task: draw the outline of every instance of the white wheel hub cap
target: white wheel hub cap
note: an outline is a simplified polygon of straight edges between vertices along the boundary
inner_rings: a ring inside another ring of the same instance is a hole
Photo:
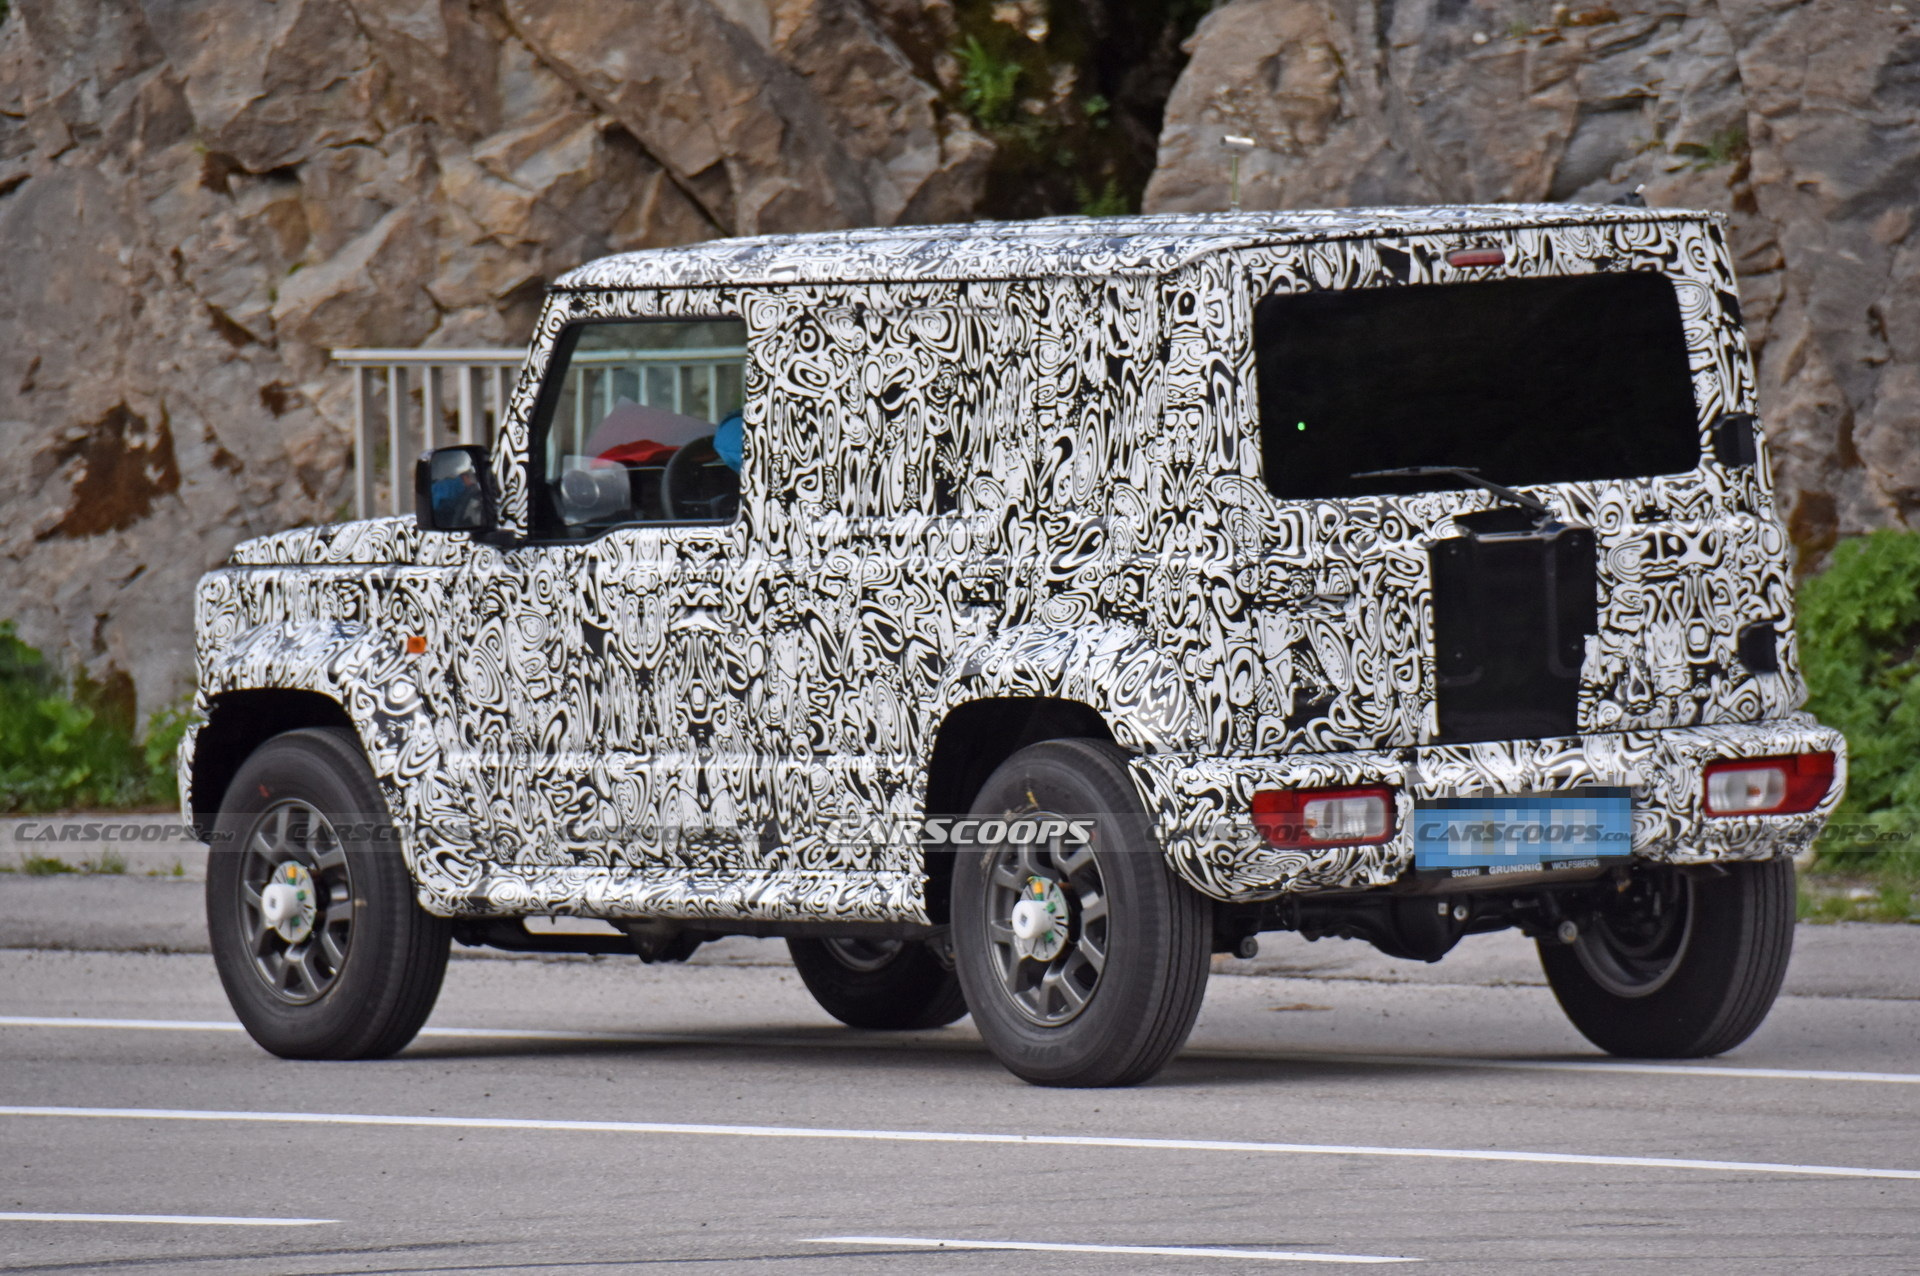
[[[1015,937],[1014,948],[1022,958],[1042,962],[1051,961],[1067,943],[1067,901],[1058,883],[1039,877],[1031,877],[1020,899],[1015,903],[1009,921]]]
[[[285,861],[275,869],[261,896],[261,913],[267,923],[289,944],[297,944],[310,936],[317,913],[317,904],[314,882],[305,867],[293,861]]]

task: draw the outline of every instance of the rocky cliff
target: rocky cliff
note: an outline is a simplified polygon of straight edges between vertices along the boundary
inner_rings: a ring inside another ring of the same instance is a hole
[[[241,538],[346,509],[351,382],[326,355],[331,347],[520,345],[547,279],[598,254],[723,235],[1052,212],[1135,201],[1152,165],[1160,113],[1204,0],[1085,0],[1050,16],[1046,0],[286,0],[19,0],[0,0],[0,602],[27,639],[138,693],[143,709],[171,700],[188,684],[191,582]]]
[[[1242,201],[1253,208],[1538,199],[1604,202],[1642,185],[1652,205],[1717,209],[1731,215],[1746,321],[1760,370],[1762,411],[1790,529],[1804,561],[1816,561],[1841,533],[1920,520],[1920,4],[1857,0],[1594,0],[1574,5],[1495,0],[1235,0],[1208,15],[1188,43],[1192,58],[1171,99],[1146,206],[1164,210],[1221,208],[1229,197],[1221,134],[1250,135],[1261,147],[1242,163]]]
[[[19,0],[0,28],[0,588],[0,616],[17,617],[28,640],[131,675],[147,705],[177,695],[189,665],[191,581],[241,537],[334,514],[345,498],[349,384],[324,353],[338,346],[513,345],[523,341],[546,279],[604,252],[727,234],[971,217],[994,146],[949,110],[885,30],[883,12],[854,0],[684,0],[466,3],[462,0],[147,0]]]
[[[1227,201],[1220,132],[1254,135],[1244,202],[1289,207],[1441,199],[1606,198],[1641,182],[1655,204],[1721,207],[1734,215],[1768,418],[1797,541],[1817,555],[1837,535],[1920,511],[1920,235],[1920,34],[1900,5],[1860,0],[1681,0],[1571,8],[1513,0],[1234,0],[1204,17],[1208,0],[448,0],[19,0],[0,0],[0,610],[29,640],[137,689],[144,709],[174,698],[188,678],[191,583],[238,539],[345,509],[350,381],[325,355],[336,346],[513,345],[522,341],[547,278],[603,252],[728,234],[1128,207],[1219,208]]]

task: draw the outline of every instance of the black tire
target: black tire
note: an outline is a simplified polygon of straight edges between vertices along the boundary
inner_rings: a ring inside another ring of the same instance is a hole
[[[821,1008],[849,1027],[876,1030],[921,1030],[946,1026],[967,1014],[967,1005],[953,968],[943,964],[926,943],[896,940],[789,938],[788,947],[800,977]]]
[[[963,850],[956,860],[952,893],[956,966],[977,1028],[995,1056],[1013,1073],[1037,1085],[1086,1087],[1134,1085],[1155,1075],[1185,1042],[1200,1009],[1211,962],[1211,905],[1172,874],[1125,769],[1127,754],[1108,741],[1067,738],[1020,749],[988,778],[972,805],[975,816],[1093,817],[1090,845],[1055,836],[1042,846],[999,845]],[[1046,918],[1066,913],[1065,929],[1016,938],[1011,922],[1030,899]]]
[[[234,1011],[253,1040],[273,1054],[292,1059],[361,1059],[386,1057],[408,1045],[428,1017],[440,991],[450,947],[451,923],[421,910],[380,792],[351,732],[338,729],[305,729],[274,736],[243,763],[224,798],[208,863],[206,894],[210,941],[217,968]],[[275,909],[311,897],[312,911],[272,924],[261,901],[273,885],[286,887],[272,903]]]
[[[1541,961],[1552,990],[1574,1026],[1595,1045],[1614,1055],[1647,1058],[1694,1058],[1718,1054],[1737,1046],[1759,1028],[1777,996],[1791,955],[1796,907],[1794,868],[1789,859],[1728,865],[1723,873],[1658,867],[1639,870],[1620,907],[1596,913],[1582,924],[1580,937],[1571,946],[1548,936],[1539,942]]]

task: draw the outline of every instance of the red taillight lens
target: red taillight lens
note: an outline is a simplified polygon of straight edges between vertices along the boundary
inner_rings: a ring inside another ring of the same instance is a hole
[[[1394,835],[1394,800],[1392,788],[1378,787],[1289,791],[1267,790],[1254,793],[1251,804],[1254,825],[1269,845],[1279,848],[1380,843]]]
[[[1802,813],[1812,810],[1831,791],[1836,761],[1831,752],[1805,754],[1721,762],[1709,765],[1704,772],[1704,810],[1708,816]]]
[[[1456,250],[1447,254],[1446,259],[1449,265],[1456,267],[1476,267],[1497,266],[1505,264],[1504,250],[1497,247]]]

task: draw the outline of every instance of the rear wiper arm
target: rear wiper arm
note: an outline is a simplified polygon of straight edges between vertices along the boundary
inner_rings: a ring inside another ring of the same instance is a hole
[[[1450,476],[1489,492],[1507,502],[1533,513],[1542,521],[1550,521],[1556,517],[1552,510],[1537,499],[1480,476],[1477,470],[1469,467],[1437,466],[1416,466],[1354,473],[1348,477],[1357,479],[1390,477],[1405,478],[1417,478]]]

